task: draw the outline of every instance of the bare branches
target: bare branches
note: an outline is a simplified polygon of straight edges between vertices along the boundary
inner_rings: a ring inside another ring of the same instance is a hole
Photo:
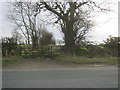
[[[39,15],[40,11],[38,7],[37,7],[35,3],[27,2],[17,2],[13,3],[12,9],[10,9],[14,11],[10,13],[12,17],[11,18],[12,21],[13,19],[14,23],[15,24],[19,27],[27,41],[27,44],[31,44],[30,43],[34,44],[33,47],[35,47],[37,45],[38,41],[39,31],[37,27],[37,15]]]
[[[91,2],[94,6],[102,11],[111,11],[107,8],[103,8],[99,5],[97,5],[97,3],[91,1]]]
[[[56,4],[59,9],[61,14],[65,15],[65,14],[61,6],[59,6],[61,5],[56,2]]]
[[[65,20],[65,18],[60,14],[63,13],[63,11],[59,13],[55,10],[49,5],[45,2],[40,2],[43,4],[44,4],[46,9],[52,12],[57,15],[57,16],[63,20]],[[61,9],[60,9],[61,8],[57,5],[58,6],[60,10],[63,10]]]
[[[75,9],[76,9],[88,3],[88,1],[86,2],[81,2],[83,3],[80,2],[76,7],[75,5]]]

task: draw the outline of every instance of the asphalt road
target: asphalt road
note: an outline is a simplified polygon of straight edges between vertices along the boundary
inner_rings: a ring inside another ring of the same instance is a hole
[[[118,68],[116,67],[109,66],[107,67],[91,67],[87,68],[83,67],[79,68],[75,68],[57,69],[46,69],[38,70],[40,69],[32,70],[23,70],[9,69],[3,70],[2,75],[2,87],[5,88],[117,88],[118,86]]]

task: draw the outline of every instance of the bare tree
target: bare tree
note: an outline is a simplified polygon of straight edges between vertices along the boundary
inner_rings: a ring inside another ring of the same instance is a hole
[[[16,30],[15,29],[12,33],[12,36],[15,40],[17,44],[20,44],[23,40],[23,36],[20,34],[22,33],[20,33]]]
[[[13,21],[16,26],[17,24],[17,29],[21,30],[22,34],[23,34],[27,41],[27,44],[31,44],[29,43],[32,42],[33,49],[37,47],[38,46],[38,42],[39,32],[40,32],[37,25],[38,24],[37,19],[38,14],[39,16],[40,11],[36,5],[35,7],[35,3],[27,2],[15,2],[10,5],[12,8],[10,9],[10,13],[9,18]]]
[[[95,8],[102,11],[104,11],[107,9],[101,8],[99,4],[94,2],[95,1],[87,0],[82,0],[80,1],[76,0],[75,2],[71,2],[67,1],[63,2],[38,2],[34,3],[28,2],[17,2],[13,4],[13,13],[15,13],[15,15],[13,14],[12,13],[11,18],[20,29],[22,31],[28,42],[29,45],[30,41],[30,38],[34,49],[38,44],[38,35],[40,35],[39,30],[41,29],[37,29],[37,17],[38,17],[41,10],[44,12],[44,11],[48,11],[56,17],[57,21],[54,22],[58,24],[61,26],[61,30],[64,34],[65,46],[65,50],[64,50],[66,54],[76,55],[75,54],[75,50],[76,44],[80,43],[84,38],[85,40],[85,36],[91,28],[92,24],[90,19],[90,11],[95,9]],[[17,15],[17,19],[16,17]]]
[[[46,29],[42,29],[41,32],[41,36],[39,40],[40,40],[40,45],[42,46],[46,46],[50,44],[55,44],[55,40],[52,33],[48,32]]]
[[[74,2],[65,1],[63,2],[41,2],[37,3],[37,6],[41,7],[40,8],[41,10],[41,8],[51,12],[51,13],[55,15],[56,18],[57,16],[57,21],[55,21],[55,23],[59,23],[61,27],[62,32],[64,33],[65,45],[65,53],[68,54],[75,55],[75,49],[76,43],[80,42],[80,40],[82,40],[91,27],[91,24],[89,18],[89,13],[87,13],[91,10],[90,9],[94,10],[95,8],[101,10],[101,11],[105,11],[106,9],[99,7],[101,6],[93,1],[89,0],[77,0]]]

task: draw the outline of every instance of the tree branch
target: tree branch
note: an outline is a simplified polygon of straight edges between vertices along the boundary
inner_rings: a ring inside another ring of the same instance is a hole
[[[75,8],[76,9],[88,3],[89,2],[81,2],[83,3],[79,3]]]
[[[63,20],[65,20],[65,19],[61,14],[56,11],[45,2],[40,2],[45,5],[45,8],[57,15],[59,17]]]

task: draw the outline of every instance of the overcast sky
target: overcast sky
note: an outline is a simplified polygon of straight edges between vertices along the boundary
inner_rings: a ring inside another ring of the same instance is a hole
[[[118,0],[110,0],[114,2],[114,6],[110,9],[114,10],[114,12],[103,13],[99,13],[97,14],[96,15],[93,19],[95,23],[95,25],[92,29],[92,30],[89,35],[89,36],[93,36],[88,38],[90,39],[89,40],[95,41],[100,43],[104,41],[102,40],[104,40],[110,35],[114,36],[114,37],[118,36]],[[1,30],[0,32],[0,36],[10,36],[13,29],[12,25],[9,21],[8,19],[7,21],[7,15],[8,11],[7,11],[8,9],[6,3],[1,2],[0,5],[0,30]],[[47,26],[47,29],[52,32],[53,32],[55,38],[62,38],[62,33],[54,26],[49,26],[51,25]]]

